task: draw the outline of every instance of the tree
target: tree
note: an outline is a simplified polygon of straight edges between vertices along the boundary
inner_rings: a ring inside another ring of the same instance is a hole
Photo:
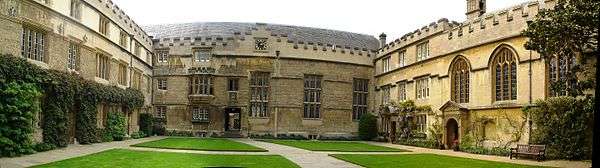
[[[541,10],[533,21],[528,24],[528,29],[522,33],[531,40],[524,46],[528,49],[533,50],[539,53],[543,56],[552,56],[570,54],[579,55],[582,61],[586,61],[589,58],[599,59],[598,45],[599,39],[598,25],[600,25],[600,2],[596,0],[559,0],[553,9],[545,9]],[[600,95],[600,86],[595,81],[599,76],[600,66],[595,65],[595,76],[590,80],[574,80],[577,82],[574,86],[570,88],[569,93],[584,94],[578,91],[595,88],[595,95]],[[597,109],[600,104],[599,99],[595,99],[594,104],[594,138],[596,142],[599,138],[599,130],[596,117]],[[575,67],[571,70],[576,73],[579,72],[592,72],[594,70]],[[598,148],[598,144],[594,143],[592,157],[597,157],[596,152]],[[577,78],[573,74],[571,78]]]

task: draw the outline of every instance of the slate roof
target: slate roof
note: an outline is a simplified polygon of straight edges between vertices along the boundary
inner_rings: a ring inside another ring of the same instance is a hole
[[[379,47],[379,41],[373,36],[348,32],[333,30],[306,27],[274,24],[266,24],[266,29],[271,31],[271,34],[282,35],[287,36],[288,40],[307,43],[312,42],[315,44],[321,43],[325,45],[329,44],[334,45],[338,45],[342,47],[347,47],[372,50],[377,50]],[[244,35],[257,28],[257,23],[222,22],[199,22],[195,23],[169,24],[141,26],[145,31],[156,39],[181,37],[179,38],[188,37],[194,38],[197,37],[221,37],[225,38],[234,36],[237,33]]]

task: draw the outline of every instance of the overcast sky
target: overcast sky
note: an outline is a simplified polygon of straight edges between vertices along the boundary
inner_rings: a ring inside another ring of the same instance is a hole
[[[377,36],[384,31],[388,36],[388,41],[399,37],[406,33],[410,32],[443,18],[460,22],[465,20],[466,0],[339,0],[296,0],[292,1],[280,0],[111,0],[116,4],[140,25],[175,23],[204,22],[255,22],[284,24],[340,30]],[[528,0],[487,0],[488,12],[509,7]]]

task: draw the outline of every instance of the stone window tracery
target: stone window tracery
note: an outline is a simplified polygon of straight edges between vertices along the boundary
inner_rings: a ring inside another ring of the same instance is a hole
[[[492,65],[494,78],[495,92],[495,100],[498,101],[517,100],[517,62],[515,57],[512,51],[507,48],[501,48],[496,54],[493,61]]]
[[[470,75],[470,68],[468,62],[463,58],[459,58],[453,63],[451,73],[451,81],[452,99],[454,102],[461,103],[469,103]]]

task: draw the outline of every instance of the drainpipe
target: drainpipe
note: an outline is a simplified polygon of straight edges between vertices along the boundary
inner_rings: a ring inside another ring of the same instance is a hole
[[[528,73],[529,81],[529,105],[533,104],[532,103],[532,52],[533,51],[529,50],[529,69]],[[529,143],[531,139],[532,127],[532,122],[529,114],[527,115],[528,133],[528,143]]]
[[[277,137],[278,131],[278,107],[275,107],[274,110],[275,111],[274,118],[274,137]],[[276,70],[275,76],[280,76],[280,63],[279,61],[280,51],[276,51],[276,62],[275,66]]]

